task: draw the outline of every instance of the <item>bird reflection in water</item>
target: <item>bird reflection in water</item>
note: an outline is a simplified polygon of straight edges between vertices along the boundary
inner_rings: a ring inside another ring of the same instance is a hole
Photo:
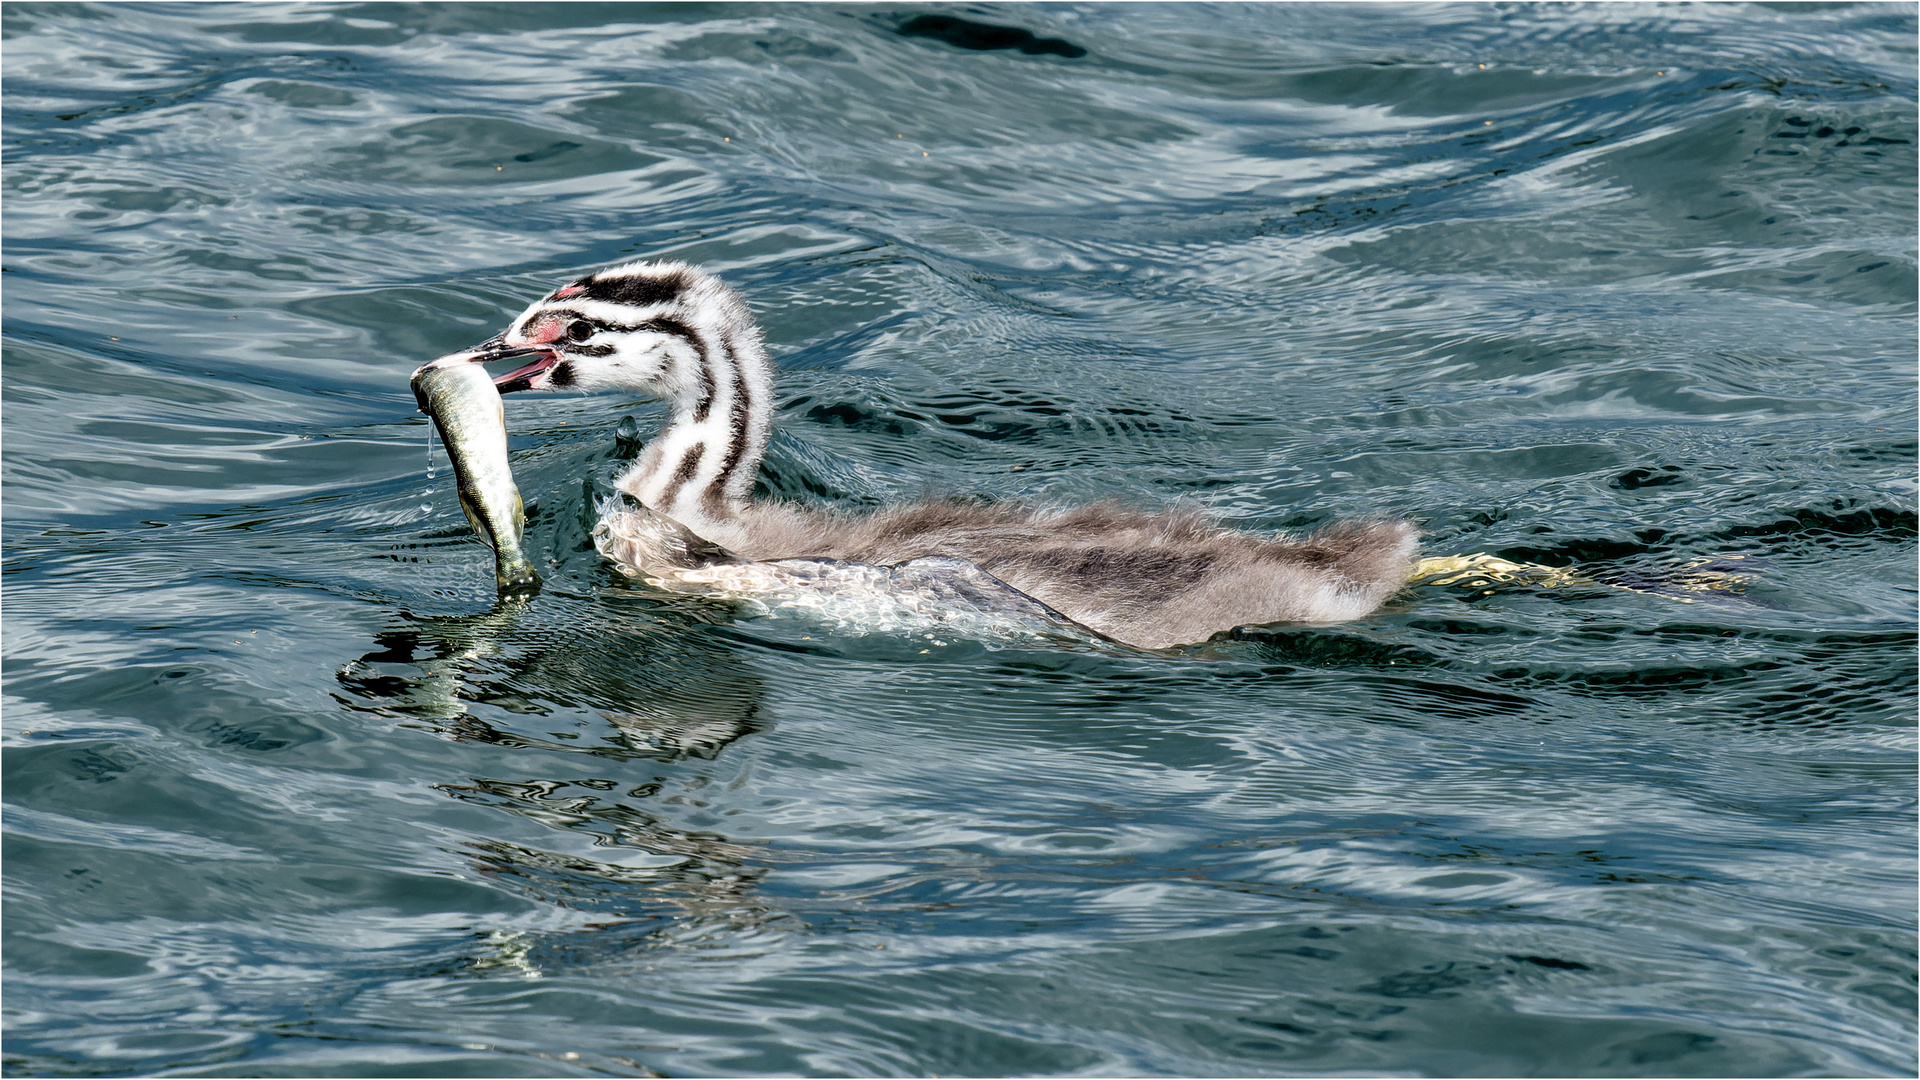
[[[545,613],[525,599],[506,599],[478,616],[421,616],[403,611],[375,640],[378,647],[338,671],[341,704],[467,743],[588,755],[617,762],[712,760],[727,745],[760,728],[755,718],[764,687],[730,643],[699,630],[706,613],[694,606],[651,619],[580,620],[577,608]],[[460,965],[478,971],[506,968],[523,972],[643,962],[641,954],[662,947],[745,948],[797,921],[757,896],[754,888],[772,860],[768,848],[673,823],[670,811],[645,809],[670,784],[692,790],[708,782],[700,774],[672,781],[649,773],[647,779],[506,779],[472,776],[430,785],[450,798],[499,810],[572,835],[561,847],[590,850],[545,850],[497,837],[475,837],[461,844],[472,868],[496,886],[543,903],[606,917],[579,929],[553,934],[488,934],[481,954]],[[562,732],[537,733],[515,722],[520,716],[543,721],[582,711],[605,725],[596,741]]]
[[[424,616],[399,611],[397,625],[375,636],[378,647],[339,671],[343,705],[430,729],[463,741],[671,761],[689,757],[711,759],[726,745],[758,729],[755,717],[763,690],[758,679],[725,642],[674,624],[686,618],[641,620],[624,617],[588,623],[545,615],[531,601],[508,597],[482,615]],[[571,745],[522,730],[509,730],[473,714],[475,704],[503,713],[536,717],[589,709],[614,729],[593,745]]]

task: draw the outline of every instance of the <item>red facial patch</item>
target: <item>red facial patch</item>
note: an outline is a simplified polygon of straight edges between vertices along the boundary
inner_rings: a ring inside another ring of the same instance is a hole
[[[523,331],[524,344],[547,344],[558,340],[565,334],[566,320],[558,318],[546,318],[537,321]]]
[[[554,296],[557,300],[575,296],[585,291],[586,285],[576,283],[568,285],[555,292]]]

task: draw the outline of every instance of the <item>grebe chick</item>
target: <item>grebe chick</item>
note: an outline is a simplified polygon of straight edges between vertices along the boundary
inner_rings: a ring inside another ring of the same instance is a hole
[[[594,536],[602,554],[643,575],[670,576],[730,558],[753,561],[810,558],[889,566],[919,559],[962,559],[1079,624],[1126,644],[1153,649],[1198,642],[1224,629],[1275,622],[1338,622],[1365,616],[1409,580],[1417,532],[1405,521],[1341,523],[1306,539],[1265,539],[1219,526],[1191,510],[1149,515],[1108,502],[1068,509],[929,500],[855,516],[751,499],[752,488],[770,433],[773,404],[770,366],[756,325],[741,299],[715,278],[680,262],[635,262],[606,269],[564,285],[531,305],[506,331],[465,355],[476,361],[528,358],[530,362],[495,379],[500,393],[528,390],[623,391],[666,400],[670,418],[616,485],[641,507],[608,506]],[[663,529],[655,514],[685,528]]]

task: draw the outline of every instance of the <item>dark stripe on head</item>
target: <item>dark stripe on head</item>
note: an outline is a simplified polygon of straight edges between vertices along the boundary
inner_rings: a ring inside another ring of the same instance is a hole
[[[633,328],[637,330],[647,330],[682,337],[699,348],[698,336],[690,325],[676,317],[663,315],[647,319]]]
[[[647,306],[670,303],[678,298],[693,282],[685,270],[676,270],[661,276],[639,275],[590,279],[586,284],[585,296],[592,300],[631,306]]]

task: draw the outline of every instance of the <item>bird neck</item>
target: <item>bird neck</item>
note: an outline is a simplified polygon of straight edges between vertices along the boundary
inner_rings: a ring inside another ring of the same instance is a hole
[[[670,400],[670,418],[617,485],[649,508],[669,517],[708,540],[724,544],[737,541],[741,515],[747,507],[770,432],[772,389],[769,363],[751,326],[738,332],[722,327],[685,327],[684,348],[674,347],[666,384],[677,388]]]

